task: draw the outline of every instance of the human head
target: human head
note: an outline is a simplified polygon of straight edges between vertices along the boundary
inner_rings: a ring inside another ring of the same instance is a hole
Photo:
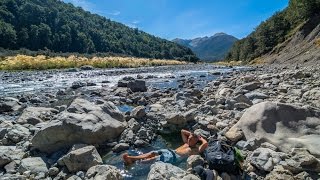
[[[198,135],[197,135],[193,133],[191,133],[188,138],[188,145],[191,146],[195,146],[199,140],[199,139]]]

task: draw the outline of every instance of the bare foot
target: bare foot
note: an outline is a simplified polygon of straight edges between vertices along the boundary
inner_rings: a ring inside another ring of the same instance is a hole
[[[122,155],[125,165],[129,165],[133,164],[132,158],[131,160],[128,154],[129,153],[124,153],[126,154],[123,154],[123,157]]]

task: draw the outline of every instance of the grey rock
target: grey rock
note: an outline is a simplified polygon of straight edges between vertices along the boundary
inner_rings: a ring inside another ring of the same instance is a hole
[[[276,152],[270,149],[264,148],[258,148],[251,154],[250,159],[250,163],[259,169],[262,170],[269,172],[273,170],[274,166],[278,165],[280,162],[281,161],[285,159],[286,155],[285,153]]]
[[[94,146],[89,146],[82,144],[77,144],[72,147],[72,148],[62,159],[64,163],[70,172],[74,172],[81,171],[81,170],[86,171],[91,167],[97,165],[102,164],[102,160],[99,154]]]
[[[269,96],[263,93],[259,92],[251,92],[244,95],[251,100],[256,99],[265,99],[269,98]]]
[[[81,114],[65,112],[60,113],[57,117],[57,120],[51,121],[35,134],[31,141],[32,142],[32,146],[44,152],[51,153],[56,151],[62,148],[66,148],[70,147],[74,144],[80,144],[78,143],[89,144],[99,144],[109,140],[113,140],[119,136],[125,128],[126,124],[125,122],[118,121],[102,110],[100,107],[90,103],[87,103],[89,106],[82,109],[87,111]]]
[[[315,87],[317,88],[314,88],[304,93],[302,97],[304,98],[302,99],[304,99],[311,102],[313,105],[319,108],[320,108],[320,87]]]
[[[290,171],[286,170],[281,166],[276,166],[272,172],[268,174],[265,178],[267,180],[296,180],[293,175]]]
[[[269,142],[278,147],[282,152],[289,152],[294,147],[306,147],[313,154],[319,156],[320,142],[318,139],[320,138],[320,132],[316,127],[320,125],[320,112],[313,109],[308,109],[287,104],[268,102],[264,102],[255,105],[246,110],[246,111],[236,125],[231,128],[238,128],[242,129],[246,138],[256,137],[262,140],[262,142]]]
[[[144,147],[148,145],[148,143],[146,141],[138,139],[138,140],[135,141],[134,144],[136,147]]]
[[[180,168],[175,166],[171,164],[160,162],[155,162],[151,167],[151,169],[148,175],[147,180],[174,179],[186,179],[186,176],[190,177],[187,179],[192,180],[199,180],[201,179],[196,176],[189,176],[189,174],[185,171]]]
[[[108,114],[113,118],[119,121],[123,122],[124,120],[124,116],[122,112],[113,104],[115,103],[109,102],[105,102],[107,103],[103,104],[102,109],[104,112]]]
[[[241,140],[237,142],[235,146],[239,149],[241,150],[245,150],[246,141],[242,140]]]
[[[206,105],[201,105],[198,107],[198,111],[204,115],[216,115],[218,112],[218,110],[214,107]]]
[[[5,175],[1,176],[1,180],[27,180],[27,177],[23,175],[17,174],[3,174]]]
[[[182,114],[178,113],[170,113],[166,114],[166,121],[170,124],[178,125],[182,125],[182,126],[186,123],[186,119],[185,118]]]
[[[3,139],[6,134],[10,128],[11,129],[13,126],[13,124],[9,121],[4,121],[0,123],[0,139]]]
[[[20,102],[19,104],[19,100],[14,98],[6,97],[7,98],[0,99],[0,113],[15,111],[17,111],[22,108]]]
[[[290,170],[292,173],[297,174],[304,171],[319,173],[320,173],[320,162],[317,158],[310,154],[306,148],[293,148],[291,152],[291,157],[283,162],[282,165],[284,168],[285,169]]]
[[[244,146],[244,150],[247,150],[252,151],[256,149],[260,146],[261,143],[259,142],[261,141],[254,137],[249,139],[248,139],[245,144]],[[275,151],[273,147],[271,148],[273,149],[270,149]],[[269,147],[265,147],[263,148],[267,148]]]
[[[183,116],[186,121],[187,122],[196,120],[195,119],[195,117],[197,113],[197,109],[194,108],[189,110],[188,111],[183,113]]]
[[[127,85],[128,88],[133,92],[145,92],[147,91],[146,82],[142,80],[135,80],[133,81],[129,81]]]
[[[76,81],[72,83],[71,88],[73,89],[77,89],[83,87],[84,87],[88,84],[85,82],[80,81]]]
[[[251,105],[244,103],[235,103],[234,106],[235,109],[240,110],[246,109],[250,107]]]
[[[260,99],[255,99],[251,102],[253,102],[253,104],[258,104],[264,102],[264,100]]]
[[[5,139],[7,143],[4,144],[14,144],[24,140],[27,140],[31,134],[29,130],[29,129],[26,128],[19,124],[16,124],[11,127],[11,128],[6,131],[8,131],[5,135],[4,139]]]
[[[18,149],[14,146],[0,146],[0,168],[4,167],[7,164],[15,160],[20,160],[24,157],[26,153],[24,152],[20,149]]]
[[[59,169],[57,167],[53,167],[48,170],[48,175],[51,176],[55,176],[59,173]]]
[[[81,66],[80,69],[83,70],[94,70],[94,67],[89,65],[83,65],[85,66]]]
[[[22,124],[30,124],[35,125],[44,121],[48,121],[51,120],[52,116],[58,113],[58,111],[57,110],[52,108],[36,107],[29,107],[25,109],[24,108],[22,115],[18,118],[17,123]]]
[[[128,150],[130,146],[129,145],[129,144],[124,143],[120,143],[118,144],[112,148],[112,151],[117,153],[121,152],[125,150]]]
[[[199,165],[202,166],[203,166],[205,161],[204,160],[200,155],[192,155],[188,157],[187,162],[187,168],[193,168]]]
[[[12,161],[4,167],[4,168],[6,172],[6,173],[10,173],[12,174],[17,173],[17,170],[19,166],[20,162],[19,160],[14,160],[16,161]]]
[[[101,110],[101,107],[97,106],[90,102],[84,99],[78,98],[76,98],[70,105],[67,109],[68,112],[73,113],[88,113],[92,111],[97,111]]]
[[[143,106],[137,106],[139,107],[135,107],[131,112],[130,116],[136,118],[134,119],[140,120],[146,116],[145,107]]]
[[[246,97],[245,95],[240,94],[238,95],[233,98],[236,102],[237,103],[244,103],[249,105],[253,105],[252,104],[251,100]]]
[[[68,178],[66,179],[69,180],[82,180],[82,178],[80,178],[80,177],[76,175],[73,175]]]
[[[44,99],[42,99],[38,97],[35,97],[30,99],[30,103],[35,104],[39,104],[44,102]]]
[[[230,97],[230,96],[233,92],[233,90],[231,88],[219,85],[222,87],[219,87],[219,88],[216,93],[215,96],[216,99],[220,99],[226,97]]]
[[[139,130],[141,126],[140,125],[134,118],[131,118],[128,122],[128,126],[131,130],[135,132]]]
[[[244,135],[241,129],[237,128],[232,128],[234,129],[231,129],[227,132],[225,134],[226,137],[230,140],[234,142],[236,142],[240,140]]]
[[[133,142],[136,136],[134,132],[130,129],[125,129],[121,135],[121,138],[120,139],[124,142],[130,142],[131,144],[132,140]]]
[[[262,143],[261,146],[262,148],[266,148],[270,149],[274,151],[277,151],[277,147],[270,143],[266,142]]]
[[[30,157],[21,160],[21,163],[18,169],[19,172],[22,173],[26,171],[30,171],[32,174],[36,174],[42,172],[47,173],[48,171],[47,165],[43,158],[39,157]]]
[[[210,136],[210,132],[206,131],[202,129],[196,129],[194,132],[194,134],[199,135],[205,138],[209,138]]]
[[[246,83],[245,84],[238,86],[240,87],[237,87],[235,91],[238,91],[242,89],[250,91],[252,91],[261,87],[262,85],[262,83],[260,82],[254,81],[256,82],[252,82]]]
[[[98,166],[94,166],[89,169],[88,170],[86,173],[85,179],[90,180],[122,180],[124,179],[121,174],[119,170],[115,167],[110,165],[96,165]]]

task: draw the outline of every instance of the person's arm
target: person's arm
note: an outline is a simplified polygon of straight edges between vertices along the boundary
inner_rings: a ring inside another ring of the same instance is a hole
[[[191,133],[188,131],[182,129],[181,132],[181,136],[183,140],[184,143],[188,143],[188,137],[189,137]]]
[[[200,136],[199,139],[202,143],[199,148],[199,153],[201,153],[208,147],[208,143],[205,139]]]

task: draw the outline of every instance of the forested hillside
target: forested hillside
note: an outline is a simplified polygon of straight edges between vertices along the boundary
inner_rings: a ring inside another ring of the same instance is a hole
[[[284,10],[275,14],[270,18],[264,22],[263,22],[247,37],[236,42],[230,51],[227,56],[227,60],[239,60],[247,62],[252,60],[265,54],[271,51],[276,47],[280,45],[289,39],[297,32],[306,28],[311,32],[319,23],[316,19],[320,18],[313,18],[318,16],[320,11],[320,0],[289,0],[289,6]],[[303,38],[309,34],[305,34]]]
[[[34,51],[46,49],[56,52],[69,52],[88,53],[107,52],[131,56],[162,59],[176,59],[180,60],[197,61],[196,57],[190,49],[160,38],[148,34],[137,29],[130,28],[120,23],[115,22],[101,16],[85,11],[81,8],[74,7],[72,4],[67,4],[59,0],[0,0],[0,47],[7,49],[16,49],[25,48]]]

